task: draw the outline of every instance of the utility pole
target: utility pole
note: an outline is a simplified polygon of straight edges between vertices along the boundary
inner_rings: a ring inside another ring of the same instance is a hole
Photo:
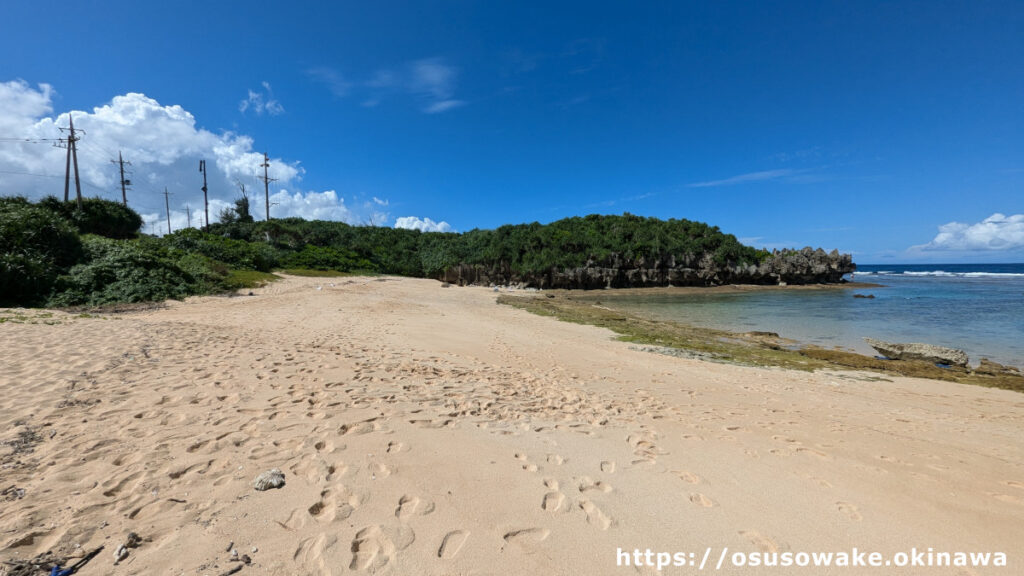
[[[73,161],[76,190],[76,197],[79,208],[81,208],[82,199],[77,158],[77,149],[76,142],[80,139],[76,134],[72,118],[69,114],[69,135],[67,139],[62,139],[58,142],[65,142],[67,147],[67,153],[65,182],[64,201],[69,202],[70,174]],[[65,131],[62,127],[60,130]]]
[[[203,173],[203,183],[202,190],[204,194],[204,212],[205,216],[204,221],[204,230],[208,230],[209,215],[208,213],[207,178],[205,160],[200,160],[199,170]]]
[[[191,214],[190,207],[186,202],[187,222],[187,227],[191,229]]]
[[[167,217],[168,233],[169,235],[171,232],[171,223],[169,209],[169,196],[170,194],[165,186],[164,196],[165,194],[165,205]]]
[[[119,165],[120,169],[120,180],[122,192],[123,204],[127,207],[126,187],[131,185],[131,181],[126,179],[124,167],[125,164],[131,165],[131,163],[123,160],[121,152],[119,150],[119,156],[118,160],[111,160],[111,162]]]
[[[278,180],[276,179],[272,179],[268,177],[269,159],[266,153],[264,155],[264,163],[261,165],[264,169],[264,176],[260,179],[264,180],[265,188],[266,219],[269,223],[270,217],[269,188],[269,182]]]

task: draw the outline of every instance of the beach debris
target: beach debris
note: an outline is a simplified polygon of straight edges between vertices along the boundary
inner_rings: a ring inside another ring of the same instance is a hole
[[[962,350],[921,343],[891,343],[864,337],[866,343],[890,360],[917,360],[932,363],[963,367],[967,366],[969,360],[967,354]]]
[[[5,560],[3,563],[6,568],[5,576],[36,576],[48,566],[53,566],[58,569],[65,563],[66,558],[57,556],[51,552],[47,552],[38,555],[32,559],[20,560]]]
[[[277,468],[275,468],[260,474],[254,479],[253,484],[254,489],[258,491],[263,491],[274,488],[279,488],[285,484],[285,477],[282,471]]]
[[[115,550],[114,555],[114,564],[117,565],[123,560],[128,557],[129,553],[127,548],[123,543]]]
[[[2,496],[4,501],[12,501],[20,499],[24,497],[26,493],[26,489],[22,488],[18,488],[16,485],[12,485],[0,492],[0,496]]]
[[[225,551],[228,552],[229,552],[234,549],[234,542],[232,541],[230,541]]]
[[[11,455],[25,454],[33,452],[36,445],[42,442],[42,437],[38,434],[37,430],[27,423],[21,421],[13,423],[15,426],[24,425],[24,429],[20,430],[16,438],[3,442],[4,445],[9,446],[12,450]]]
[[[256,553],[258,552],[258,548],[257,546],[253,546],[251,549],[251,553],[255,554]]]
[[[131,532],[127,535],[126,541],[117,548],[114,553],[114,564],[116,565],[129,556],[129,549],[138,547],[142,543],[142,539],[136,532]]]

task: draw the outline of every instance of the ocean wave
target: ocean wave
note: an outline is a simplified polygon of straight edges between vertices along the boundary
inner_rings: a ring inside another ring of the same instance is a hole
[[[909,276],[951,277],[964,278],[983,278],[987,277],[1004,278],[1024,278],[1024,273],[986,272],[951,272],[940,270],[932,271],[903,271],[900,275]]]
[[[901,275],[912,276],[941,276],[946,277],[957,276],[957,273],[953,273],[940,270],[934,271],[903,271]]]
[[[986,272],[968,272],[963,274],[964,277],[1024,277],[1024,273],[1008,273]]]

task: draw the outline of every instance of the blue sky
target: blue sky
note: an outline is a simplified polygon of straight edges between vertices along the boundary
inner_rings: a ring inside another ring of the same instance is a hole
[[[163,188],[169,188],[175,227],[185,224],[184,206],[202,206],[198,159],[208,160],[213,213],[237,196],[239,183],[254,191],[255,214],[264,214],[262,184],[254,178],[263,151],[271,155],[272,213],[367,223],[465,230],[594,213],[623,213],[707,221],[758,247],[819,246],[851,252],[862,263],[929,261],[1024,261],[1024,19],[1020,2],[650,2],[639,5],[601,2],[295,2],[283,3],[10,3],[0,26],[0,194],[63,194],[64,153],[49,143],[72,110],[77,127],[86,129],[79,150],[85,194],[120,198],[113,158],[122,150],[133,171],[129,203],[151,220],[163,218]]]

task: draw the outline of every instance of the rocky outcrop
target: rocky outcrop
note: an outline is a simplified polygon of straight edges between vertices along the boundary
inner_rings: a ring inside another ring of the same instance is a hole
[[[869,338],[863,338],[869,345],[885,357],[895,360],[915,360],[964,367],[968,365],[968,355],[961,350],[920,343],[891,343]]]
[[[996,376],[1021,376],[1021,371],[1017,368],[1012,366],[1008,366],[992,361],[987,358],[981,358],[979,367],[974,371],[978,373]]]
[[[856,270],[850,255],[833,251],[829,254],[820,249],[805,248],[801,250],[774,251],[759,264],[738,265],[734,264],[718,265],[709,254],[679,258],[669,256],[655,260],[622,258],[617,253],[600,260],[590,258],[584,266],[572,268],[554,268],[539,272],[519,272],[511,270],[507,264],[479,265],[461,264],[450,268],[438,276],[438,280],[460,285],[511,285],[521,287],[575,289],[628,288],[666,286],[713,286],[729,284],[758,284],[762,285],[840,283],[844,275]]]

